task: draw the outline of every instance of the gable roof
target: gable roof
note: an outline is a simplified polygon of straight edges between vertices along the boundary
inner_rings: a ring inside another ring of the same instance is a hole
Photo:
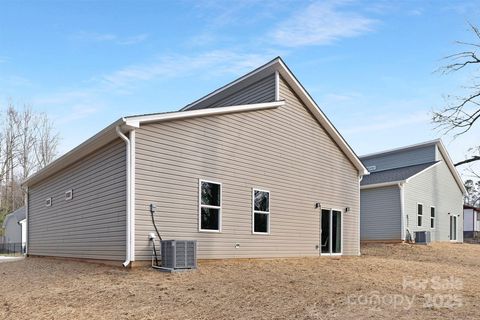
[[[448,167],[458,186],[461,190],[463,194],[466,194],[467,192],[462,179],[460,175],[456,169],[453,162],[450,157],[446,148],[443,143],[441,139],[436,139],[434,140],[428,141],[407,146],[398,148],[390,149],[385,151],[373,153],[361,156],[359,158],[364,159],[371,158],[383,155],[398,153],[410,150],[434,145],[437,146],[439,151]]]
[[[117,127],[124,133],[139,127],[141,124],[148,123],[217,115],[240,112],[247,112],[281,107],[285,105],[285,101],[279,101],[278,96],[279,85],[278,80],[281,75],[307,107],[312,114],[328,133],[359,172],[359,175],[365,175],[369,173],[358,157],[317,105],[291,72],[279,56],[271,61],[242,77],[183,108],[179,111],[138,115],[123,117],[114,122],[78,146],[57,159],[36,173],[27,178],[21,185],[27,187],[32,185],[63,169],[108,143],[118,138],[116,131]],[[205,103],[215,95],[215,99],[238,90],[253,83],[271,73],[276,75],[276,90],[275,95],[276,101],[243,105],[237,105],[205,109],[200,107],[202,102]]]
[[[26,218],[26,212],[25,207],[21,207],[7,215],[4,220],[2,227],[5,228],[6,226],[7,220],[14,218],[18,223]]]
[[[407,182],[407,180],[420,173],[432,167],[441,161],[434,161],[434,162],[397,168],[379,171],[371,172],[370,175],[364,177],[361,182],[361,186],[374,185],[382,184],[387,185],[388,183],[395,184]]]
[[[303,86],[280,57],[279,56],[262,66],[226,85],[201,98],[182,108],[181,111],[204,109],[209,107],[213,102],[217,101],[270,75],[275,74],[275,99],[279,101],[279,75],[285,80],[294,92],[304,104],[342,151],[358,170],[360,175],[369,175],[368,171],[353,150],[326,116]]]

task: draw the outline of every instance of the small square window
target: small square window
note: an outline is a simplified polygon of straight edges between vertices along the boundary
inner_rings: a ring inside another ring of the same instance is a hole
[[[65,192],[65,199],[66,201],[74,199],[73,198],[73,190],[69,190]]]
[[[51,207],[52,205],[52,198],[48,198],[45,200],[45,204],[47,207]]]

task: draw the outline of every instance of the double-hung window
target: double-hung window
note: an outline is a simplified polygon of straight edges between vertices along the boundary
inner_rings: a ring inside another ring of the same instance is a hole
[[[200,180],[199,183],[199,231],[216,232],[221,232],[221,215],[222,187],[220,183],[210,181]]]
[[[253,189],[252,198],[253,196],[253,225],[252,230],[254,234],[270,234],[270,192],[263,190]]]
[[[417,203],[417,226],[420,227],[423,225],[423,205],[419,203],[418,205]]]
[[[435,207],[431,207],[430,214],[430,225],[431,229],[434,229],[435,227]]]

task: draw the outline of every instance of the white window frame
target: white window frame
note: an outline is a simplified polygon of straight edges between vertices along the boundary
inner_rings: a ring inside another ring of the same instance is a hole
[[[45,202],[45,206],[47,207],[51,207],[52,205],[52,198],[50,197],[48,198],[46,198]]]
[[[416,216],[417,218],[416,223],[416,227],[423,227],[424,215],[424,207],[423,203],[417,203],[416,208]],[[422,208],[422,214],[419,214],[419,212],[418,208],[420,204]],[[421,223],[419,226],[418,222],[420,216],[421,218]]]
[[[65,191],[65,201],[69,201],[73,199],[73,189],[72,189]],[[69,192],[70,194],[68,197]]]
[[[271,197],[270,199],[271,194],[269,190],[267,190],[256,188],[252,188],[252,234],[265,235],[270,235],[271,228],[270,221],[270,211]],[[264,192],[268,193],[269,197],[267,198],[269,199],[268,206],[268,212],[266,211],[261,211],[255,210],[255,191]],[[255,232],[255,213],[264,214],[268,215],[267,216],[267,232]]]
[[[221,233],[222,231],[222,214],[223,192],[223,188],[222,183],[210,180],[200,179],[199,178],[198,189],[198,231],[200,232],[217,233]],[[202,182],[210,183],[219,185],[220,187],[220,206],[203,205],[201,202],[201,194]],[[201,210],[203,207],[206,208],[219,209],[219,218],[218,216],[219,221],[218,222],[219,228],[218,230],[206,229],[202,229],[201,226]]]
[[[435,206],[430,206],[430,229],[435,229],[436,227],[436,218],[437,214]],[[434,217],[432,217],[432,208],[434,211]],[[433,228],[432,225],[432,220],[433,222]]]

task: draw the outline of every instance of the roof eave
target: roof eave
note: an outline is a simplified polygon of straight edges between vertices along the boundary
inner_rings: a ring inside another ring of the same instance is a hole
[[[126,123],[125,118],[120,118],[96,134],[62,156],[55,160],[45,167],[29,177],[21,183],[21,187],[28,187],[57,172],[65,168],[79,159],[89,154],[109,142],[118,137],[115,131],[117,126],[122,126],[122,131],[127,131],[130,129]]]
[[[398,181],[384,182],[380,183],[376,183],[360,186],[361,191],[362,190],[365,189],[369,189],[385,187],[400,185],[406,183],[406,180],[396,180]]]

